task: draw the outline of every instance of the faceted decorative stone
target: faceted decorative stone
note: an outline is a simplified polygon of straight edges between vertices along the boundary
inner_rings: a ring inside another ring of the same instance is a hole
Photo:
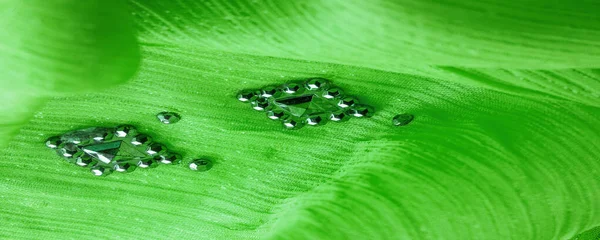
[[[129,172],[134,171],[137,166],[148,168],[157,166],[158,162],[154,160],[154,156],[161,157],[163,162],[169,162],[173,163],[179,161],[180,157],[177,153],[171,153],[164,155],[169,152],[164,145],[157,143],[153,143],[151,137],[145,134],[138,134],[134,127],[127,125],[123,125],[115,128],[90,128],[78,130],[66,133],[61,136],[49,138],[46,142],[46,146],[54,149],[62,157],[73,164],[84,167],[94,166],[91,170],[95,175],[102,176],[110,174],[113,170],[121,172]]]
[[[212,161],[205,159],[196,159],[189,163],[189,168],[194,171],[206,171],[211,169],[213,165]]]
[[[393,117],[392,122],[394,126],[404,126],[408,124],[414,119],[414,115],[406,113],[404,114],[400,114]]]
[[[267,115],[270,119],[277,120],[284,118],[286,118],[288,115],[281,109],[274,109],[276,110],[271,110],[267,112]]]
[[[349,96],[345,96],[343,90],[332,85],[328,80],[321,78],[314,78],[301,83],[287,83],[278,88],[272,87],[267,87],[260,90],[249,90],[241,92],[249,94],[247,96],[243,94],[240,95],[243,99],[248,100],[251,92],[257,92],[258,97],[250,102],[254,109],[260,111],[266,111],[269,118],[275,120],[281,120],[285,128],[290,129],[298,129],[307,124],[314,126],[322,125],[330,120],[341,122],[346,120],[351,116],[363,117],[372,115],[372,108],[366,106],[367,110],[362,109],[362,107],[354,108],[358,101],[354,98]],[[352,109],[353,113],[348,112],[347,109]]]
[[[134,146],[146,145],[150,144],[152,141],[151,137],[148,136],[144,134],[140,134],[132,138],[131,144],[136,145]]]
[[[73,143],[67,142],[60,145],[57,151],[58,154],[66,158],[75,158],[81,155],[82,154],[80,149],[79,149],[75,143]]]
[[[77,158],[77,159],[75,162],[76,165],[83,167],[87,167],[87,166],[95,164],[98,161],[89,155],[85,154],[81,156]]]
[[[157,116],[158,120],[165,124],[173,124],[178,122],[179,120],[180,122],[181,117],[178,113],[172,112],[160,112],[162,113],[158,113]]]
[[[355,98],[351,97],[344,97],[338,101],[338,106],[340,106],[342,108],[347,108],[352,106],[358,103],[358,102]]]
[[[349,113],[355,117],[367,117],[367,118],[372,116],[374,111],[372,107],[364,105],[356,105],[350,109],[349,112]]]
[[[255,100],[251,103],[253,108],[258,111],[264,111],[269,105],[268,101],[267,100],[263,98],[258,98],[260,99]]]
[[[101,141],[108,140],[112,138],[112,132],[111,134],[112,129],[109,128],[93,127],[92,128],[88,128],[70,132],[62,135],[60,138],[62,142],[67,142],[77,144],[88,144],[97,141]]]
[[[166,164],[179,164],[181,161],[181,155],[174,153],[169,153],[162,155],[158,155],[154,157],[154,160],[161,163]]]
[[[280,93],[278,89],[273,87],[267,87],[260,90],[261,93],[260,97],[265,98],[273,97],[274,96],[278,96]]]
[[[115,131],[116,136],[122,138],[135,134],[136,130],[133,126],[127,125],[121,125],[123,126],[118,126]]]
[[[240,101],[245,102],[254,101],[257,97],[258,99],[258,95],[255,91],[245,90],[239,93],[238,92],[237,99]]]
[[[159,154],[159,155],[165,153],[167,149],[162,145],[158,143],[153,143],[147,148],[146,153],[150,155],[154,155]]]
[[[111,174],[113,169],[110,167],[99,165],[95,165],[90,169],[92,174],[96,176],[106,176],[110,174]]]
[[[62,142],[59,137],[55,136],[48,138],[45,143],[48,148],[55,149],[59,146]]]
[[[153,158],[146,158],[138,161],[137,165],[141,168],[154,168],[158,166],[158,162]]]
[[[314,78],[309,80],[305,83],[305,87],[310,90],[324,89],[325,88],[328,86],[328,82],[326,79],[320,78]]]
[[[343,122],[348,120],[352,117],[345,112],[343,111],[337,111],[339,112],[335,112],[330,115],[330,120],[332,121],[339,122]]]
[[[291,83],[284,85],[283,90],[285,93],[292,94],[298,92],[301,88],[302,87],[298,84],[294,83]]]
[[[325,124],[327,119],[320,115],[311,115],[313,116],[309,116],[306,120],[306,123],[309,125],[314,126],[321,125]]]
[[[295,117],[291,117],[283,121],[283,124],[285,128],[290,129],[298,129],[302,128],[305,124],[305,122]]]
[[[323,97],[328,99],[332,99],[340,96],[344,93],[343,92],[341,89],[337,88],[331,88],[329,89],[324,91],[323,93]]]
[[[132,172],[137,168],[137,164],[130,162],[119,162],[114,165],[114,170],[118,172],[124,173],[128,173]]]

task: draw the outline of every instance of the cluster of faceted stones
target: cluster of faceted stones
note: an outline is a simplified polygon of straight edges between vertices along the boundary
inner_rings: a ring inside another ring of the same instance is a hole
[[[371,117],[375,111],[371,106],[360,104],[356,98],[344,94],[343,90],[332,85],[328,80],[321,78],[313,78],[303,82],[294,82],[275,87],[266,87],[259,90],[244,90],[237,95],[238,100],[250,103],[255,110],[260,111],[265,111],[268,118],[282,121],[284,127],[288,129],[299,129],[306,125],[315,126],[325,125],[328,121],[341,122],[346,121],[353,117]]]
[[[133,172],[137,168],[152,168],[156,167],[160,164],[176,164],[181,162],[181,157],[178,153],[171,152],[163,145],[153,141],[151,137],[145,134],[138,132],[133,126],[127,125],[123,125],[118,127],[110,128],[96,127],[78,130],[66,133],[62,135],[49,138],[46,142],[46,146],[56,151],[58,155],[64,158],[69,162],[82,167],[90,167],[91,172],[96,176],[105,176],[115,171],[125,173]]]

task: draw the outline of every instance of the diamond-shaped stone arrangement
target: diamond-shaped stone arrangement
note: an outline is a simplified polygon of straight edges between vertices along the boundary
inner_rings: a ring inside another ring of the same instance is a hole
[[[282,122],[284,127],[288,129],[299,129],[306,125],[315,126],[320,126],[325,124],[330,121],[339,122],[343,122],[352,117],[371,117],[375,110],[370,106],[358,103],[357,99],[353,97],[345,95],[343,90],[338,87],[333,86],[330,81],[322,78],[313,78],[302,82],[295,82],[289,83],[276,87],[267,87],[257,90],[244,90],[237,95],[237,99],[243,102],[250,103],[253,109],[266,112],[268,118]]]
[[[128,125],[123,125],[112,128],[97,127],[82,129],[66,133],[60,136],[56,136],[49,138],[46,142],[47,147],[55,150],[57,154],[65,159],[69,162],[82,167],[89,167],[92,174],[96,176],[105,176],[110,174],[114,171],[125,173],[131,172],[138,168],[152,168],[162,164],[176,164],[181,162],[181,155],[171,152],[163,145],[153,141],[151,137],[145,134],[139,133],[135,127]]]

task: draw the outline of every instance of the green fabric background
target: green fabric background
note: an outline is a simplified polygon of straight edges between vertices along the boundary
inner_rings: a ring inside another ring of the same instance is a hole
[[[600,48],[600,3],[596,1],[502,1],[332,0],[282,1],[241,0],[229,1],[160,0],[148,1],[90,0],[0,0],[0,111],[0,225],[0,239],[485,239],[598,239],[598,229],[579,234],[600,225]],[[200,173],[188,170],[184,164],[96,178],[88,170],[68,164],[42,145],[46,138],[79,128],[122,124],[131,123],[189,159],[205,156],[215,160],[214,169]],[[234,98],[236,91],[311,77],[325,77],[378,110],[374,117],[290,132]],[[163,125],[153,115],[164,110],[179,112],[183,118],[177,124]],[[415,121],[404,127],[392,127],[391,117],[404,112],[415,114]]]

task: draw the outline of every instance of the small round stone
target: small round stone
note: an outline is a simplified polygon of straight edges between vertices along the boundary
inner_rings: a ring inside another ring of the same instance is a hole
[[[167,153],[167,154],[155,156],[154,159],[154,160],[163,164],[178,164],[180,163],[182,159],[181,155],[174,153]]]
[[[165,124],[173,124],[178,122],[179,120],[180,122],[181,117],[178,113],[172,112],[161,112],[156,115],[159,121]]]
[[[45,143],[45,145],[49,148],[54,149],[58,148],[58,147],[61,143],[60,137],[56,136],[54,136],[49,138],[48,138]]]
[[[127,135],[131,135],[135,134],[136,130],[135,127],[134,127],[130,125],[121,125],[116,128],[115,133],[116,136],[122,138],[129,136]]]
[[[82,167],[86,167],[97,162],[94,158],[86,154],[83,154],[76,159],[75,164]]]
[[[323,92],[323,97],[329,99],[333,99],[342,96],[343,92],[341,89],[337,88],[332,88]]]
[[[359,102],[354,98],[352,97],[344,97],[338,101],[338,106],[342,108],[347,108],[353,106]]]
[[[275,109],[277,110],[269,110],[267,113],[267,117],[274,120],[285,119],[287,115],[284,111],[280,109]]]
[[[213,165],[212,161],[205,159],[196,159],[189,163],[189,168],[194,171],[206,171],[211,169]]]
[[[374,110],[371,106],[356,104],[358,105],[353,106],[349,111],[349,114],[355,117],[368,117],[366,118],[373,116],[374,112]]]
[[[137,165],[133,163],[129,162],[121,162],[114,165],[114,170],[118,172],[125,173],[129,173],[134,171],[137,167]]]
[[[414,115],[406,113],[404,114],[400,114],[393,117],[392,122],[394,126],[404,126],[408,124],[414,119]]]
[[[75,143],[64,143],[60,145],[57,151],[58,154],[63,157],[68,158],[76,158],[83,154],[83,152],[79,149]]]
[[[336,111],[338,112],[331,113],[330,118],[331,121],[339,122],[343,122],[348,120],[352,117],[345,112],[343,111]]]
[[[328,82],[326,79],[320,78],[314,78],[312,79],[308,79],[310,80],[306,81],[305,86],[308,90],[312,90],[323,89],[327,87],[328,86]]]
[[[258,111],[262,111],[266,110],[269,106],[269,104],[267,100],[263,98],[260,98],[255,100],[251,102],[253,109],[254,109]]]
[[[111,174],[113,169],[110,167],[98,165],[94,165],[90,170],[93,175],[98,176],[106,176],[110,174]]]
[[[302,128],[305,124],[305,122],[296,118],[292,117],[284,120],[282,122],[285,128],[290,129],[298,129]]]
[[[141,168],[154,168],[158,166],[158,162],[152,158],[146,158],[138,161],[137,166]]]
[[[153,143],[147,148],[146,153],[150,155],[160,155],[166,153],[167,150],[166,147],[161,144],[157,143]]]
[[[319,115],[314,115],[316,116],[309,116],[306,120],[306,122],[307,124],[312,126],[323,125],[326,123],[326,119],[323,117]]]
[[[261,88],[260,93],[261,97],[266,98],[275,97],[273,96],[278,96],[280,93],[279,89],[278,89],[274,87],[266,87],[262,89]]]
[[[152,138],[144,134],[140,134],[131,139],[131,144],[136,146],[147,145],[151,143],[152,142]]]
[[[254,101],[257,97],[258,99],[258,95],[256,91],[249,90],[245,90],[238,93],[237,98],[240,101],[245,102]]]
[[[301,86],[295,83],[289,83],[285,85],[284,84],[283,90],[285,93],[292,94],[298,92],[301,88]]]

